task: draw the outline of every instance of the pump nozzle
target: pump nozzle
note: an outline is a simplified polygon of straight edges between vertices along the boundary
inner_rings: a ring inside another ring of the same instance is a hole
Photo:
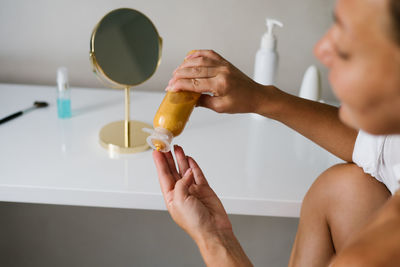
[[[274,25],[276,25],[280,27],[283,27],[283,25],[280,21],[273,19],[271,19],[267,18],[266,21],[267,31],[268,29],[267,33],[268,35],[272,35],[273,33],[273,29]]]
[[[267,18],[266,21],[267,31],[263,36],[263,37],[261,41],[261,47],[265,49],[271,50],[275,50],[276,46],[276,38],[274,34],[273,33],[273,27],[276,25],[280,27],[283,27],[283,25],[280,21],[273,19],[271,19]]]

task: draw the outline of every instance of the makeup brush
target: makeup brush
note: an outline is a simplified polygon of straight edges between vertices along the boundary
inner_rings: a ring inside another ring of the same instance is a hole
[[[4,123],[8,121],[18,117],[33,110],[38,108],[47,107],[48,105],[48,103],[46,102],[35,101],[33,105],[33,106],[23,110],[19,111],[8,116],[0,120],[0,124]]]

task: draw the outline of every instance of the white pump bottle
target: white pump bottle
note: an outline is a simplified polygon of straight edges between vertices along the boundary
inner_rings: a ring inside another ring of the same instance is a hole
[[[260,48],[257,52],[255,61],[254,76],[254,80],[259,83],[265,85],[275,85],[275,81],[278,64],[278,55],[276,47],[277,45],[277,41],[275,36],[273,33],[273,27],[276,25],[280,27],[284,27],[282,23],[274,19],[270,19],[266,19],[267,32],[263,35]]]

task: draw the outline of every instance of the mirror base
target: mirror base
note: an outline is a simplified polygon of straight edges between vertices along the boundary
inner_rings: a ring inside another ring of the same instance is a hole
[[[125,153],[136,153],[145,151],[150,148],[145,139],[150,135],[147,133],[142,131],[143,128],[148,128],[153,129],[152,125],[139,121],[134,121],[129,121],[130,129],[130,141],[128,145],[126,145],[125,134],[125,121],[118,121],[110,123],[106,125],[100,130],[99,137],[100,144],[106,149],[110,152]]]

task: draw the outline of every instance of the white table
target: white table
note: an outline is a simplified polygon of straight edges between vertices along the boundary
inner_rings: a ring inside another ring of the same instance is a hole
[[[29,106],[36,100],[42,100],[51,103],[48,108],[36,110],[4,124],[0,125],[0,201],[123,208],[165,210],[165,208],[150,150],[139,154],[111,155],[100,146],[98,139],[99,130],[107,123],[123,119],[124,110],[123,91],[96,89],[72,88],[72,106],[74,117],[65,120],[57,118],[56,95],[56,87],[0,84],[0,118]],[[293,131],[277,122],[252,114],[229,115],[216,113],[202,108],[196,108],[182,134],[174,140],[183,147],[186,153],[197,160],[213,188],[220,197],[228,213],[233,214],[298,217],[302,199],[315,178],[329,166],[342,161]],[[131,118],[150,123],[165,93],[151,93],[134,91],[132,95],[132,107]]]

